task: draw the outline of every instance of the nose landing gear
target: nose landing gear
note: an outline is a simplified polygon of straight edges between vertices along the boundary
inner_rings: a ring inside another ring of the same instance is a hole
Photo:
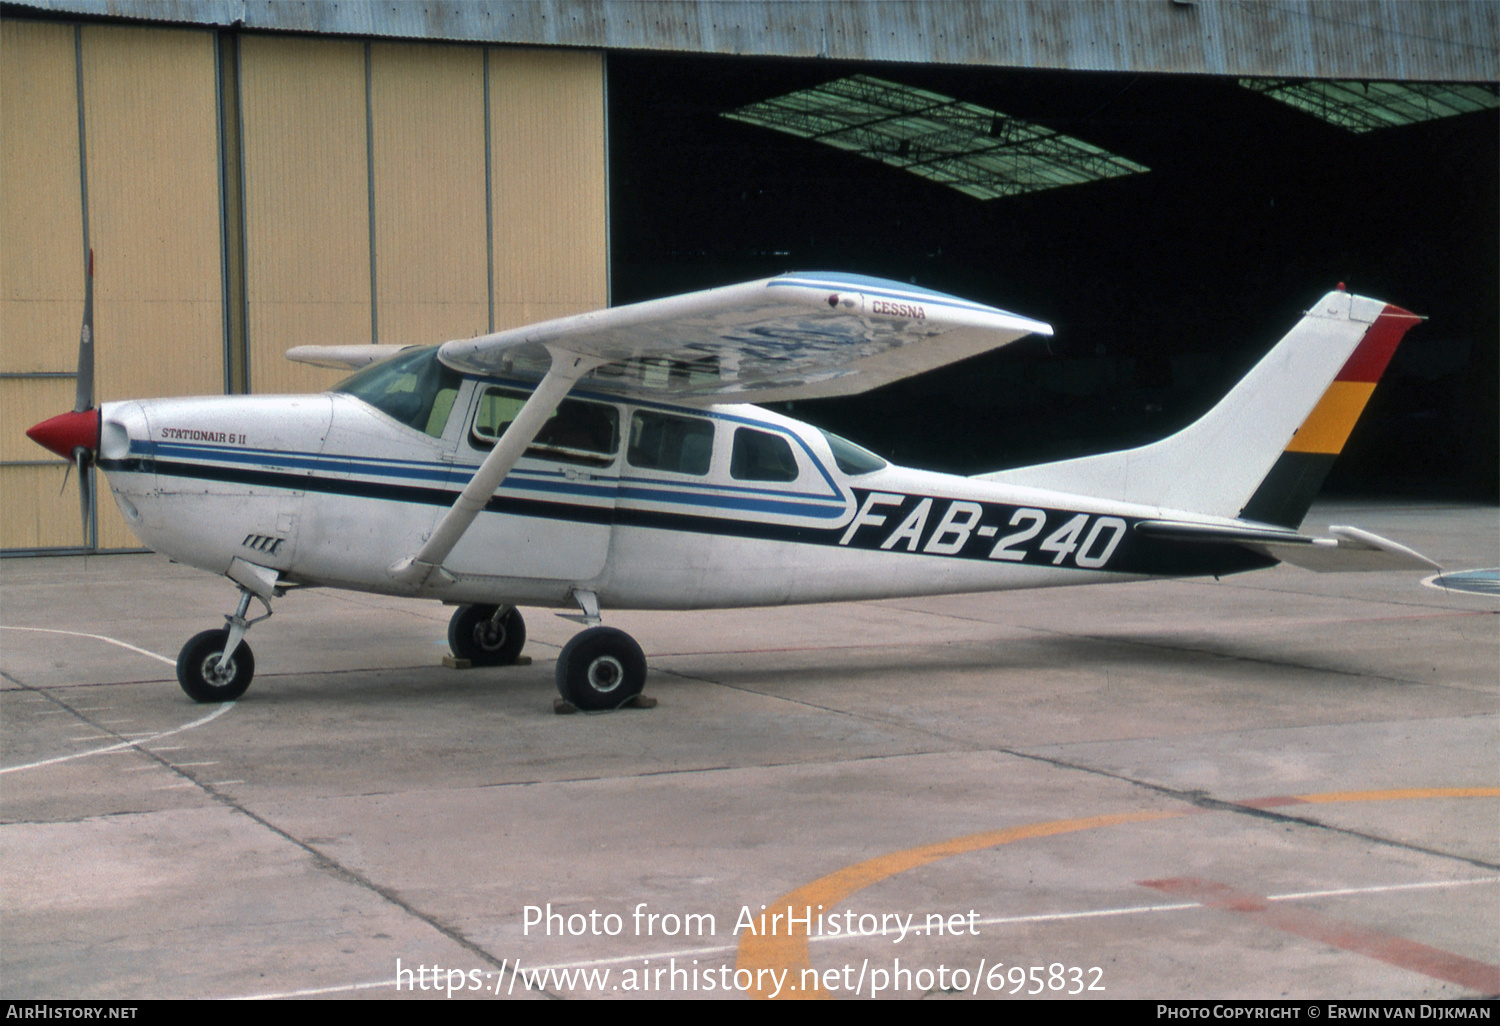
[[[253,653],[242,639],[250,626],[273,615],[268,602],[241,585],[239,602],[235,615],[226,615],[227,627],[202,632],[188,641],[179,654],[176,667],[179,683],[186,694],[199,703],[216,703],[236,700],[244,694],[253,679],[255,667]],[[245,618],[252,598],[258,599],[266,608],[265,615],[252,619]]]

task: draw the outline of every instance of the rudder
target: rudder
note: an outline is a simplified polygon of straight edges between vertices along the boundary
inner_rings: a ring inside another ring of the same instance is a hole
[[[1239,514],[1243,518],[1294,528],[1300,525],[1352,431],[1405,332],[1421,318],[1391,304],[1386,305]]]

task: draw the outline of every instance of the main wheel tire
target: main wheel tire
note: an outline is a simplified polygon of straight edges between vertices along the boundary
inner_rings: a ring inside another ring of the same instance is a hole
[[[477,666],[509,665],[515,663],[524,647],[526,636],[524,621],[516,607],[508,607],[497,619],[494,614],[499,607],[492,605],[466,605],[458,608],[450,620],[448,636],[451,651],[456,658],[465,659]]]
[[[556,668],[556,684],[562,697],[580,710],[597,710],[617,708],[642,692],[646,674],[646,659],[639,645],[627,634],[614,628],[596,627],[581,632],[569,641],[560,653]]]
[[[226,647],[229,633],[227,627],[203,632],[190,639],[180,652],[177,662],[177,675],[183,691],[199,703],[216,703],[236,700],[244,694],[252,681],[255,669],[253,653],[243,639],[222,674],[217,671],[217,664]]]

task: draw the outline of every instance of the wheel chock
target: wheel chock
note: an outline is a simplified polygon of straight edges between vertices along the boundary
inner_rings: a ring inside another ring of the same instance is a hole
[[[445,654],[441,661],[442,665],[451,669],[468,669],[474,666],[471,660],[458,658],[450,654]],[[531,665],[532,661],[531,657],[522,655],[518,657],[515,662],[508,665],[516,667],[523,667]]]
[[[651,709],[657,706],[657,699],[645,696],[637,695],[623,703],[619,708]],[[572,714],[579,711],[577,707],[563,698],[555,698],[553,705],[554,713],[560,715]]]

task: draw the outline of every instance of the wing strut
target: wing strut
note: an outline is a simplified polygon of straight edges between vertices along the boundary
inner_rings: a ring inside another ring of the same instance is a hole
[[[396,580],[413,587],[421,587],[434,577],[437,584],[452,583],[454,579],[442,569],[442,564],[551,415],[578,379],[607,361],[548,346],[551,362],[550,367],[530,397],[480,466],[453,506],[438,523],[417,554],[392,564],[388,571]]]

